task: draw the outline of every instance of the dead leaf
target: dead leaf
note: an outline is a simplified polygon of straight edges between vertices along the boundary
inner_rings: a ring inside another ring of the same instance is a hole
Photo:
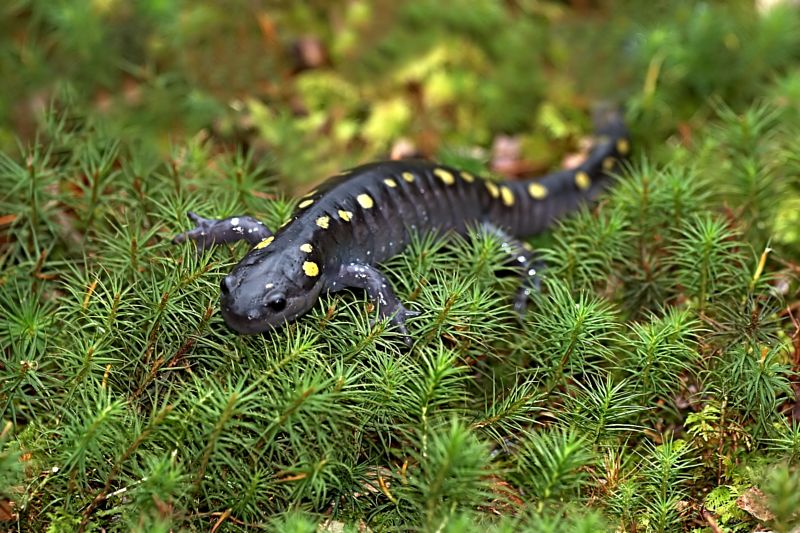
[[[402,137],[397,139],[392,146],[390,153],[390,159],[394,160],[398,160],[421,157],[423,154],[417,149],[412,140]]]
[[[764,493],[759,489],[755,487],[751,487],[744,492],[736,501],[736,506],[745,511],[759,520],[764,521],[768,521],[775,518],[774,514],[769,510]]]
[[[328,54],[324,44],[320,39],[314,36],[304,36],[299,38],[292,44],[291,53],[296,73],[306,70],[318,68],[328,64]]]
[[[525,503],[519,489],[497,476],[488,476],[492,484],[491,491],[498,496],[492,500],[488,507],[482,508],[485,510],[499,516],[510,514],[515,514],[524,507]]]
[[[13,510],[14,504],[13,502],[7,499],[0,499],[0,521],[7,521],[16,520],[16,515]]]
[[[11,224],[17,220],[18,216],[15,214],[7,214],[9,215],[4,215],[0,216],[0,226],[4,226],[10,224]]]
[[[256,14],[256,20],[262,35],[267,43],[272,44],[278,42],[278,34],[275,22],[270,15],[265,12],[260,12]]]
[[[492,147],[492,157],[491,166],[494,171],[500,174],[507,175],[511,175],[515,174],[520,166],[522,157],[522,147],[521,138],[507,135],[499,135],[494,139]]]

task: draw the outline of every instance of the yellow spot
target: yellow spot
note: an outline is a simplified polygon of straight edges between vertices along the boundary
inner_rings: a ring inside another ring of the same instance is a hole
[[[539,183],[531,183],[528,187],[528,191],[531,197],[537,200],[541,200],[547,197],[548,191],[546,187]]]
[[[269,236],[264,239],[255,246],[254,249],[262,249],[267,247],[274,240],[274,236]]]
[[[282,228],[288,225],[293,219],[289,218],[291,219],[286,220],[285,222],[281,224],[280,228]]]
[[[305,208],[313,204],[315,200],[309,199],[301,202],[298,206],[300,208]]]
[[[502,198],[503,203],[507,206],[512,206],[514,203],[514,197],[513,193],[509,188],[505,186],[501,186],[500,190]]]
[[[498,188],[494,183],[490,181],[486,181],[485,184],[490,194],[493,198],[498,198],[500,193]]]
[[[614,167],[616,160],[612,157],[607,157],[603,160],[602,164],[603,170],[608,171],[609,171]]]
[[[317,189],[313,189],[304,195],[304,197],[310,197],[317,193]]]
[[[576,173],[574,179],[575,183],[578,188],[585,191],[590,188],[591,184],[591,180],[588,174],[584,171],[580,171]]]
[[[463,172],[460,172],[461,177],[467,182],[469,183],[473,183],[475,179],[475,178],[471,173],[461,171]]]
[[[616,147],[618,152],[622,155],[626,155],[630,149],[630,145],[628,140],[624,138],[617,139]]]
[[[436,168],[433,172],[436,176],[440,178],[446,185],[453,185],[455,181],[454,176],[450,172],[446,170],[441,168]]]
[[[356,199],[359,204],[365,209],[369,209],[369,208],[373,207],[374,203],[373,199],[367,194],[363,193],[358,195]]]
[[[353,213],[349,211],[343,210],[339,210],[338,213],[339,216],[343,221],[348,222],[350,221],[353,215]]]
[[[383,180],[386,185],[391,188],[393,188],[397,187],[397,184],[395,180],[390,178],[387,178]]]
[[[302,266],[304,272],[307,276],[311,277],[315,277],[319,275],[319,267],[316,262],[309,261],[305,261]]]
[[[300,250],[306,253],[311,253],[313,249],[312,245],[308,243],[307,243],[300,245]]]
[[[402,177],[406,182],[410,183],[414,181],[415,177],[413,173],[409,172],[402,172]]]
[[[347,175],[351,173],[352,173],[352,169],[346,169],[348,170],[343,170],[338,174],[341,176]]]
[[[321,228],[326,230],[329,226],[330,218],[327,216],[323,216],[316,219],[316,225]]]

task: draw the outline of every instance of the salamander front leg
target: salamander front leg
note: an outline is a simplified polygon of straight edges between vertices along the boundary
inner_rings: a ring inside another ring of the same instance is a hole
[[[215,245],[245,240],[253,246],[273,234],[263,223],[249,216],[236,216],[223,219],[206,219],[192,212],[187,212],[189,219],[196,224],[195,228],[177,235],[171,241],[176,244],[184,242],[188,239],[196,242],[199,254]]]
[[[488,224],[483,224],[485,230],[501,239],[503,249],[509,253],[513,267],[520,270],[521,283],[514,298],[514,308],[517,313],[524,315],[532,292],[538,292],[541,287],[541,279],[540,274],[544,267],[544,262],[537,258],[534,252],[525,244],[498,227]]]
[[[327,291],[334,292],[349,288],[356,288],[365,290],[370,298],[378,307],[378,316],[382,319],[389,318],[389,322],[394,325],[401,334],[406,345],[412,345],[412,340],[408,335],[408,331],[405,325],[406,319],[418,315],[419,312],[408,310],[394,293],[387,280],[379,271],[372,266],[354,263],[342,265],[337,275],[327,282]]]

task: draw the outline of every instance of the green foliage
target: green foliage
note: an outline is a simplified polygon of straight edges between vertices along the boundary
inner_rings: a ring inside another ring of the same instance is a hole
[[[405,486],[398,495],[401,499],[397,501],[398,510],[407,506],[402,503],[407,500],[412,508],[419,506],[417,512],[423,521],[423,528],[431,531],[438,530],[449,521],[454,512],[489,505],[491,498],[490,487],[487,476],[492,473],[488,447],[473,436],[468,428],[454,420],[449,425],[445,425],[429,435],[424,434],[417,437],[416,453],[410,458],[420,466],[418,472],[406,480],[398,479]]]
[[[633,315],[658,308],[677,296],[673,268],[682,259],[683,247],[696,254],[704,253],[703,245],[690,222],[708,212],[709,184],[692,170],[671,166],[662,169],[645,159],[627,170],[603,207],[597,222],[586,212],[565,223],[554,245],[542,252],[549,265],[553,263],[555,275],[564,278],[575,288],[591,288],[608,293],[621,295],[621,306]],[[689,233],[681,242],[680,228],[685,225]],[[685,276],[691,276],[690,268],[685,267]]]
[[[778,455],[783,456],[793,465],[800,459],[800,425],[797,421],[787,422],[785,420],[774,428],[774,436],[769,439],[765,439],[771,450]]]
[[[22,470],[19,458],[18,443],[13,443],[9,442],[12,436],[13,425],[11,422],[7,422],[0,433],[0,486],[4,487],[0,493],[0,497],[5,498],[10,498],[13,496],[8,492],[11,488],[16,486],[22,479]]]
[[[551,388],[568,376],[596,369],[602,361],[613,360],[613,345],[617,340],[617,332],[620,326],[617,314],[608,301],[584,291],[574,297],[568,287],[555,280],[547,286],[547,290],[537,295],[534,307],[526,317],[527,341],[522,346],[523,351],[532,356],[534,365],[543,368],[547,372]]]
[[[583,381],[576,381],[573,386],[574,390],[562,395],[564,412],[560,415],[569,426],[578,430],[592,443],[603,441],[614,442],[616,435],[640,430],[633,422],[648,408],[641,405],[642,397],[626,379],[614,384],[608,375],[605,380],[589,377]]]
[[[715,167],[709,173],[725,185],[721,188],[724,198],[736,206],[738,218],[743,221],[742,226],[750,242],[758,249],[763,249],[772,238],[773,230],[779,211],[775,209],[776,201],[790,193],[791,169],[778,163],[775,153],[784,149],[787,141],[782,134],[781,114],[778,108],[763,103],[753,106],[740,115],[721,103],[716,106],[720,121],[706,141],[703,149],[708,160],[703,162],[704,168]]]
[[[702,120],[703,110],[698,114],[698,106],[706,103],[709,98],[717,97],[737,107],[749,104],[762,93],[764,85],[777,74],[793,69],[800,54],[800,17],[796,10],[786,4],[754,14],[752,3],[735,1],[720,3],[671,2],[660,22],[646,28],[638,41],[634,55],[644,76],[641,92],[633,97],[631,107],[647,128],[673,127],[676,121],[686,120],[695,121]]]
[[[671,308],[666,311],[662,317],[653,316],[650,321],[632,324],[629,338],[631,348],[620,369],[629,374],[640,392],[648,394],[653,402],[671,402],[680,389],[680,383],[673,378],[678,375],[691,376],[696,370],[699,360],[696,340],[701,332],[701,324],[688,309]]]
[[[552,501],[565,500],[579,496],[588,483],[587,469],[591,467],[593,460],[591,452],[583,438],[572,432],[557,429],[549,431],[531,434],[524,442],[517,459],[518,464],[516,473],[519,478],[520,485],[529,491],[539,508]]]
[[[713,376],[709,380],[712,387],[718,387],[721,396],[736,410],[743,416],[755,420],[761,430],[765,430],[770,423],[775,421],[777,408],[783,401],[783,397],[792,393],[789,378],[792,371],[782,361],[784,354],[782,349],[774,350],[765,347],[759,352],[740,347],[732,347],[723,355],[715,366]]]
[[[742,492],[742,487],[735,486],[719,485],[712,490],[706,497],[704,501],[704,506],[711,512],[718,517],[719,524],[733,531],[746,531],[751,527],[748,523],[748,516],[736,503]]]
[[[800,520],[800,491],[800,478],[796,468],[791,468],[785,465],[777,465],[769,471],[763,485],[770,509],[774,517],[771,521],[776,531],[787,532],[797,525]]]
[[[674,259],[675,281],[685,290],[685,295],[695,303],[700,313],[705,312],[711,300],[724,297],[728,291],[737,289],[733,282],[743,266],[736,252],[740,243],[735,238],[735,234],[727,226],[723,220],[705,215],[700,215],[685,222],[679,229],[680,233],[671,252]]]

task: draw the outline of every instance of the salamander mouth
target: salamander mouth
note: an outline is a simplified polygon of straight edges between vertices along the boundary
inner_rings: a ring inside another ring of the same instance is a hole
[[[223,298],[220,307],[222,317],[229,328],[240,334],[255,335],[275,330],[275,326],[270,322],[269,318],[264,316],[244,315],[234,312]]]
[[[234,314],[223,306],[221,312],[224,320],[228,327],[236,332],[241,334],[254,335],[267,332],[275,328],[263,319],[251,319]]]
[[[301,313],[295,312],[278,315],[269,313],[260,315],[255,314],[241,314],[234,311],[224,297],[220,305],[221,314],[225,322],[229,328],[240,334],[253,335],[271,332],[281,328],[297,319]]]

